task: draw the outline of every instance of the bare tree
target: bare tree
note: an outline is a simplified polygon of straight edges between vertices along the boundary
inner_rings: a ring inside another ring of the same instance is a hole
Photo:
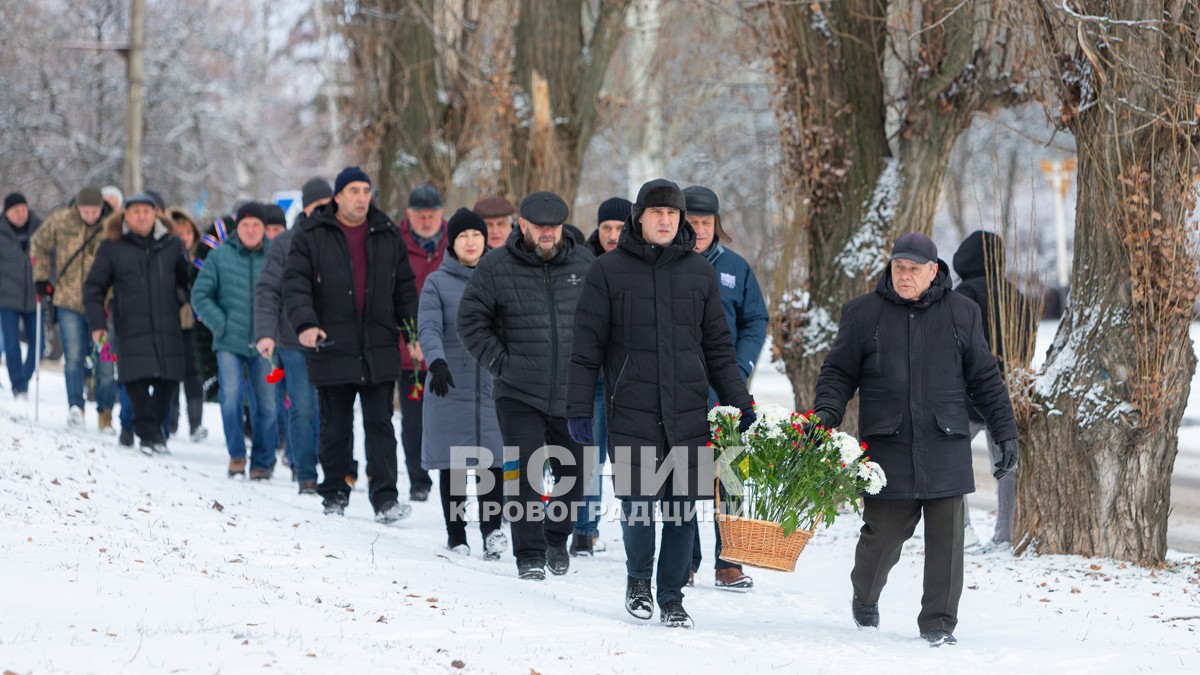
[[[1043,371],[1028,396],[1035,409],[1020,461],[1015,539],[1019,549],[1034,545],[1039,553],[1067,553],[1114,557],[1152,566],[1165,560],[1172,468],[1177,452],[1177,435],[1196,361],[1188,331],[1197,294],[1197,223],[1188,221],[1196,204],[1196,177],[1200,172],[1200,5],[1193,0],[1076,0],[1056,4],[1029,0],[1038,17],[1040,68],[1057,77],[1047,82],[1051,118],[1074,135],[1078,148],[1078,198],[1071,298]]]
[[[810,397],[823,358],[835,334],[842,304],[868,289],[883,267],[889,242],[901,231],[930,232],[950,152],[958,135],[969,125],[973,115],[1024,101],[1022,50],[1026,32],[1013,20],[1011,3],[1000,0],[852,0],[805,2],[762,0],[753,4],[770,57],[783,152],[784,227],[775,282],[774,344],[785,365],[800,407]]]

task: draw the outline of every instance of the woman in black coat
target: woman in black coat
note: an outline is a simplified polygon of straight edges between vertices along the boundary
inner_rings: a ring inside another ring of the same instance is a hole
[[[136,195],[127,202],[125,210],[115,213],[105,221],[107,239],[101,243],[83,289],[86,318],[94,340],[98,343],[107,338],[105,310],[105,298],[111,288],[114,337],[120,344],[117,380],[126,387],[133,405],[135,431],[145,454],[166,452],[162,429],[172,400],[177,397],[178,385],[185,373],[183,337],[180,321],[181,298],[186,298],[188,279],[187,263],[182,244],[154,214],[154,201],[143,195]]]

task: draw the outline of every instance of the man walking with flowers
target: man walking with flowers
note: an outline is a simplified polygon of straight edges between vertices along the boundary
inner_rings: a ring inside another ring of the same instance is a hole
[[[1002,453],[993,473],[997,479],[1011,471],[1017,460],[1017,431],[1009,398],[998,365],[987,344],[978,305],[951,291],[949,267],[938,258],[936,245],[925,235],[911,232],[898,239],[875,291],[851,300],[844,306],[838,334],[818,377],[814,409],[822,424],[831,428],[839,425],[847,402],[857,390],[860,396],[859,435],[888,478],[878,496],[864,496],[863,521],[851,578],[853,588],[852,613],[858,627],[879,626],[878,601],[892,567],[898,562],[903,544],[912,536],[919,521],[925,519],[924,591],[918,625],[922,637],[934,647],[953,643],[963,579],[964,495],[974,491],[969,431],[968,402],[982,414]]]
[[[709,384],[714,387],[721,401],[739,408],[741,429],[755,421],[753,402],[741,377],[714,267],[694,250],[696,234],[687,221],[684,195],[675,183],[660,179],[643,184],[614,250],[600,257],[588,272],[576,312],[568,384],[568,426],[573,437],[582,444],[592,444],[592,419],[597,377],[603,367],[610,449],[618,496],[622,501],[622,526],[627,559],[626,610],[639,620],[653,616],[651,593],[655,547],[654,507],[661,506],[663,530],[657,570],[657,599],[663,624],[691,628],[693,622],[681,604],[691,565],[696,498],[712,498],[713,477],[699,475],[699,452],[711,453],[707,417]]]

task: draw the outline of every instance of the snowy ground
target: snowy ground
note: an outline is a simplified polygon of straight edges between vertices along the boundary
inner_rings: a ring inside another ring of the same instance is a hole
[[[170,457],[146,458],[94,433],[66,432],[62,375],[44,372],[40,421],[34,424],[32,403],[17,403],[0,393],[0,555],[5,573],[0,612],[0,669],[21,673],[76,672],[474,672],[478,673],[675,672],[791,673],[836,671],[942,672],[1195,672],[1200,665],[1200,557],[1174,553],[1166,570],[1144,570],[1108,560],[1061,556],[1013,558],[1004,554],[968,555],[957,647],[931,650],[916,635],[922,560],[920,534],[907,546],[881,602],[882,630],[858,631],[849,617],[849,581],[857,524],[853,514],[817,534],[792,574],[752,571],[758,586],[745,596],[712,587],[712,529],[703,527],[705,566],[685,601],[697,624],[690,632],[632,620],[623,610],[624,562],[618,523],[601,523],[609,551],[592,559],[574,559],[570,574],[540,583],[518,581],[511,556],[493,563],[482,561],[478,531],[470,532],[473,555],[467,559],[447,553],[439,504],[414,504],[414,517],[394,527],[376,525],[361,486],[344,519],[323,517],[317,498],[298,496],[283,474],[266,484],[227,480],[217,409],[208,405],[205,421],[213,436],[201,445],[175,440]],[[759,401],[790,402],[786,380],[764,364],[753,385]],[[980,536],[990,535],[992,518],[983,507],[973,515]],[[95,411],[88,410],[88,429],[95,428]]]

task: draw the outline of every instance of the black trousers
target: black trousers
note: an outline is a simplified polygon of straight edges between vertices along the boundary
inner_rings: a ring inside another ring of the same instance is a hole
[[[912,536],[919,521],[924,517],[925,553],[922,606],[918,619],[919,631],[943,630],[953,632],[957,624],[957,612],[963,585],[964,500],[961,495],[939,499],[923,500],[896,500],[865,497],[862,516],[864,521],[857,546],[851,578],[854,593],[863,604],[872,605],[877,603],[890,571],[899,560],[903,544]]]
[[[465,508],[467,497],[468,471],[461,469],[445,469],[438,472],[441,501],[450,547],[467,543],[466,532],[467,522]],[[490,490],[480,491],[477,495],[480,531],[484,541],[494,531],[501,527],[503,500],[503,472],[501,468],[493,469],[477,469],[477,473],[485,472],[491,474],[492,486]]]
[[[178,396],[178,382],[156,378],[148,378],[124,383],[133,411],[133,422],[135,433],[143,443],[148,444],[165,442],[163,431],[164,424],[167,419],[171,404]]]
[[[399,394],[401,413],[401,433],[407,473],[410,481],[410,490],[419,489],[432,490],[432,478],[421,464],[423,424],[423,397],[419,400],[409,399],[409,392],[417,380],[416,370],[402,370],[399,382]]]
[[[365,452],[368,466],[369,499],[376,512],[397,500],[397,444],[392,421],[394,382],[375,385],[339,385],[318,387],[320,422],[318,457],[325,479],[317,488],[325,500],[348,503],[351,490],[344,477],[353,474],[353,412],[355,397],[359,399],[362,411]]]
[[[514,556],[518,559],[544,559],[547,546],[564,547],[583,506],[583,447],[569,436],[566,417],[552,417],[527,404],[512,398],[498,398],[495,404],[505,448],[505,514],[511,524]],[[543,502],[541,489],[544,465],[533,466],[529,463],[535,452],[547,445],[560,446],[568,450],[574,460],[571,464],[551,458],[547,463],[556,481],[571,479],[572,484],[567,492]]]

